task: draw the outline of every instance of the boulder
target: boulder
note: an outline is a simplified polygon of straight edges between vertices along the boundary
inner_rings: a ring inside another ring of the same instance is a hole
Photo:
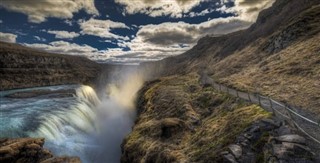
[[[289,142],[293,143],[304,144],[306,143],[306,139],[303,137],[295,134],[292,134],[288,135],[283,135],[275,138],[275,140],[282,142]]]
[[[230,144],[232,145],[228,145],[230,146],[228,147],[230,151],[236,158],[240,158],[242,154],[242,150],[241,146],[234,144]]]
[[[223,162],[226,163],[237,163],[237,162],[234,156],[230,154],[225,154],[227,155],[223,155]]]

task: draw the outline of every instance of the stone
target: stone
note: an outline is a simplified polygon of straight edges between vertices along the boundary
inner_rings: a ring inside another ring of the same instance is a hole
[[[251,152],[249,152],[244,155],[242,157],[240,162],[247,163],[252,163],[257,162],[256,159],[256,154]]]
[[[230,153],[228,151],[224,151],[219,154],[221,155],[226,155]]]
[[[234,156],[230,154],[226,154],[228,155],[223,155],[223,162],[226,163],[237,163],[237,162]]]
[[[250,140],[254,137],[253,136],[251,133],[246,133],[245,132],[244,137]]]
[[[284,159],[289,157],[289,156],[294,154],[293,152],[289,150],[284,146],[281,144],[273,144],[272,147],[273,155],[280,159]]]
[[[263,119],[262,122],[269,124],[270,124],[276,127],[280,127],[281,125],[279,121],[271,119]]]
[[[293,143],[304,144],[306,143],[306,139],[303,137],[298,135],[292,134],[290,135],[283,135],[275,138],[275,140],[282,142],[289,142]]]
[[[52,153],[48,150],[43,148],[44,140],[43,138],[17,138],[13,139],[1,139],[0,144],[0,162],[13,162],[22,163],[27,162],[25,163],[34,162],[41,162],[45,160],[47,160],[53,157]],[[45,163],[80,163],[80,159],[76,157],[62,157],[64,158],[57,159],[53,159],[50,161]]]
[[[228,145],[230,146],[228,147],[230,151],[236,158],[240,158],[242,154],[242,147],[238,145],[234,144],[230,144],[232,145]]]
[[[242,135],[238,136],[237,136],[236,140],[238,144],[239,143],[243,142],[247,140],[247,138],[246,138]]]
[[[281,127],[277,129],[277,132],[279,136],[287,135],[292,134],[292,130],[287,126],[281,126]]]
[[[250,132],[259,132],[260,128],[260,126],[256,125],[255,125],[251,127],[249,131]]]
[[[296,154],[294,155],[298,155],[310,158],[311,157],[314,155],[311,151],[310,148],[304,145],[294,143],[290,143],[284,142],[281,144],[286,148],[291,150]]]

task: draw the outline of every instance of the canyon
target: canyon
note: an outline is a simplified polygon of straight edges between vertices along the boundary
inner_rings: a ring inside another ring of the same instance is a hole
[[[320,5],[318,0],[276,0],[271,7],[261,12],[256,22],[247,29],[220,36],[207,36],[199,40],[193,48],[183,54],[152,62],[144,62],[137,66],[111,65],[99,64],[84,57],[55,54],[44,52],[13,44],[0,42],[0,59],[1,69],[0,90],[8,90],[35,87],[72,84],[84,85],[96,97],[105,99],[95,103],[108,103],[102,107],[113,106],[117,108],[132,108],[118,114],[117,110],[98,111],[93,113],[94,117],[116,115],[116,120],[122,120],[129,117],[129,123],[119,124],[125,128],[125,132],[121,132],[121,140],[115,139],[121,144],[114,144],[111,137],[117,137],[117,134],[108,136],[104,135],[106,140],[105,147],[109,143],[118,150],[117,157],[122,162],[245,162],[320,162],[320,145],[316,143],[285,119],[276,117],[274,113],[266,111],[263,107],[233,96],[218,90],[210,83],[215,82],[240,91],[263,95],[297,108],[297,112],[313,118],[316,122],[320,117],[320,45]],[[71,158],[70,162],[79,162],[79,157],[55,157],[49,152],[43,148],[44,140],[28,138],[16,139],[0,139],[0,160],[10,159],[13,163],[20,159],[26,162],[31,158],[39,162],[46,160],[53,162],[62,162]],[[69,98],[77,96],[77,89],[67,89],[60,91],[33,91],[25,93],[14,93],[4,97],[22,99],[43,97],[62,98]],[[109,128],[117,128],[117,123],[106,120]],[[92,96],[82,96],[87,100],[92,100]],[[85,126],[96,121],[91,118]],[[37,152],[26,152],[30,147]],[[113,99],[105,98],[105,92]],[[72,156],[75,152],[65,153]],[[87,111],[97,107],[88,107]],[[203,74],[207,76],[203,82]],[[69,123],[65,120],[62,124]]]

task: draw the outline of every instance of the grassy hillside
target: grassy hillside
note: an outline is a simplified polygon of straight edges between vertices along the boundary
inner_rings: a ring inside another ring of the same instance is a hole
[[[194,48],[179,56],[169,58],[158,62],[152,63],[154,67],[162,67],[163,71],[161,75],[185,74],[205,70],[218,82],[224,83],[238,89],[254,92],[270,96],[281,101],[307,109],[312,112],[320,114],[319,106],[320,102],[320,75],[320,43],[320,2],[316,0],[277,0],[272,7],[261,12],[256,23],[252,25],[249,29],[233,33],[218,37],[205,37],[199,40],[198,44]],[[142,66],[150,66],[146,64]]]
[[[220,152],[226,149],[228,144],[232,143],[237,135],[238,135],[246,128],[256,121],[270,116],[270,114],[264,111],[259,107],[255,105],[251,105],[217,92],[210,87],[202,88],[198,83],[198,76],[195,74],[189,74],[184,76],[174,76],[162,78],[149,84],[141,91],[141,95],[138,102],[139,116],[131,134],[127,137],[123,143],[123,149],[122,162],[209,162],[217,159]]]

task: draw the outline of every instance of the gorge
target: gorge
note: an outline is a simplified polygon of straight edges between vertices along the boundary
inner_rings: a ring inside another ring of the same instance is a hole
[[[0,111],[0,162],[73,162],[96,163],[131,162],[226,162],[230,163],[243,162],[301,162],[308,163],[320,161],[319,127],[320,109],[320,4],[318,0],[276,0],[271,7],[260,12],[256,22],[246,29],[222,35],[209,35],[200,39],[194,47],[180,55],[173,56],[157,61],[142,62],[138,65],[124,65],[95,62],[82,56],[56,54],[6,42],[0,42],[0,62],[1,66],[0,93],[1,104]],[[268,111],[259,97],[267,97],[266,101],[274,99],[297,114],[282,112],[287,118],[282,117],[277,113]],[[251,94],[260,99],[256,104],[252,102],[250,95],[247,100],[240,95],[232,96],[231,89]],[[300,121],[302,126],[311,121],[319,124],[306,126],[305,133],[292,122],[302,117],[308,119]],[[220,89],[213,84],[221,84]]]

